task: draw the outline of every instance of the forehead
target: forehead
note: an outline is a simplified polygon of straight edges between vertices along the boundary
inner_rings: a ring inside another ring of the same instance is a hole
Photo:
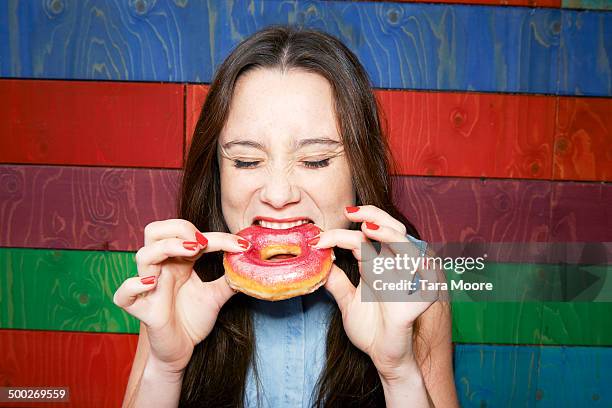
[[[272,139],[276,142],[286,141],[292,143],[297,139],[307,137],[326,137],[340,141],[336,120],[334,95],[330,83],[321,75],[301,70],[255,69],[244,74],[238,79],[232,99],[228,118],[221,134],[221,142],[233,137],[250,138],[260,140]]]

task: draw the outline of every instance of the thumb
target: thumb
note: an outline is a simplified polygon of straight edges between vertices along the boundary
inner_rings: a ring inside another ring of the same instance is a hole
[[[211,295],[220,309],[234,294],[238,293],[233,289],[231,288],[227,282],[225,275],[222,276],[212,281],[206,283],[206,284],[211,292]]]
[[[324,286],[332,295],[336,301],[341,312],[344,316],[345,312],[355,295],[356,289],[347,276],[344,271],[334,264],[333,264],[327,280]]]

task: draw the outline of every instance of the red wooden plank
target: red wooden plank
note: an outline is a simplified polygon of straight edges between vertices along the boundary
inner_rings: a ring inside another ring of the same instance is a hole
[[[494,5],[509,6],[545,7],[556,8],[561,8],[561,0],[395,0],[401,2],[430,3],[466,4]]]
[[[65,386],[70,388],[70,403],[27,403],[26,406],[54,407],[119,407],[122,401],[137,343],[137,335],[103,334],[68,332],[13,330],[0,330],[0,385],[11,387],[42,386]],[[0,404],[0,406],[23,406],[24,404]]]
[[[552,146],[555,118],[555,98],[547,96],[470,93],[458,93],[378,90],[376,92],[388,124],[390,141],[398,163],[398,174],[411,175],[472,176],[548,179],[552,178]],[[199,85],[187,85],[187,138],[191,136],[201,105],[209,88]]]
[[[612,180],[612,99],[598,98],[559,97],[559,110],[557,118],[554,149],[554,178],[572,180],[595,180],[608,181]]]
[[[426,92],[407,91],[379,91],[377,94],[389,124],[390,141],[399,167],[398,173],[408,175],[464,176],[550,179],[552,175],[551,164],[551,147],[553,138],[555,109],[555,97],[544,96],[497,94]]]
[[[184,150],[188,151],[201,110],[203,104],[208,93],[209,87],[208,85],[187,85],[186,94],[186,140],[185,144],[187,148]]]
[[[176,217],[175,207],[180,171],[172,170],[85,167],[1,165],[0,171],[0,246],[52,248],[61,248],[119,250],[136,250],[143,245],[143,228],[151,221]]]
[[[112,82],[49,81],[29,80],[0,80],[0,100],[8,101],[0,113],[0,162],[11,163],[20,163],[179,168],[182,164],[183,142],[183,87],[178,84],[163,84]]]

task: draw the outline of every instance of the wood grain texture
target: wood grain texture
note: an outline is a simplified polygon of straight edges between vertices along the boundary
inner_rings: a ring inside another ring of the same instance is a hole
[[[602,10],[612,10],[612,2],[609,0],[562,0],[562,7],[567,8],[585,9]]]
[[[15,329],[123,333],[138,333],[138,321],[112,303],[112,298],[116,290],[126,278],[137,275],[132,253],[0,248],[0,281],[4,283],[0,288],[0,328]],[[595,303],[574,307],[574,303],[502,302],[468,301],[463,300],[453,303],[453,340],[460,343],[551,344],[612,345],[612,328],[607,324],[612,308],[612,303]],[[513,265],[491,265],[493,271],[510,273],[515,270]],[[527,285],[524,281],[515,280],[513,284],[516,288]],[[573,331],[587,324],[590,330]],[[544,312],[549,313],[550,317],[544,321]],[[525,265],[527,271],[534,268],[530,265]]]
[[[182,166],[181,156],[183,149],[183,94],[181,86],[173,84],[97,83],[69,81],[0,80],[0,100],[11,103],[0,111],[0,162],[18,163],[177,168]]]
[[[134,251],[143,245],[143,230],[148,222],[176,217],[175,207],[180,172],[176,170],[159,170],[45,166],[22,166],[2,165],[0,170],[0,223],[3,227],[0,237],[0,246],[45,248],[96,249]],[[423,238],[429,242],[612,242],[609,208],[612,201],[612,186],[608,184],[539,181],[425,177],[394,177],[395,199],[403,213],[415,223]]]
[[[271,24],[288,24],[324,30],[338,37],[358,55],[376,87],[442,90],[466,90],[504,92],[555,93],[557,88],[559,36],[562,30],[560,9],[381,2],[307,1],[281,2],[270,0],[227,2],[144,2],[95,1],[54,8],[48,3],[12,1],[0,10],[1,18],[14,28],[6,33],[7,41],[0,45],[0,76],[20,77],[189,82],[211,82],[213,71],[239,42],[256,31]],[[593,50],[590,43],[583,43],[585,55]],[[567,37],[567,47],[573,47],[572,37]],[[581,70],[573,70],[572,75],[584,75]],[[606,76],[589,71],[590,75]]]
[[[612,181],[612,99],[606,98],[583,98],[560,97],[556,124],[553,163],[553,175],[554,179]]]
[[[78,333],[74,332],[56,332],[13,330],[0,330],[0,385],[5,386],[62,386],[70,388],[70,403],[26,403],[30,407],[120,407],[137,345],[137,336],[133,335]],[[0,406],[25,406],[22,404],[0,403]]]
[[[612,94],[612,32],[612,13],[608,12],[586,11],[563,11],[562,16],[562,23],[563,29],[561,35],[559,51],[559,95],[584,95],[599,96]]]
[[[431,242],[548,242],[550,237],[550,205],[551,183],[546,181],[472,179],[425,177],[395,177],[395,199],[400,209],[417,227],[424,240]]]
[[[138,332],[138,321],[113,303],[113,296],[118,287],[129,277],[138,275],[133,253],[92,251],[65,251],[0,248],[0,279],[3,283],[0,287],[0,328],[126,333]]]
[[[456,345],[454,357],[455,382],[461,408],[479,407],[495,407],[506,408],[521,407],[534,407],[537,387],[537,365],[540,359],[541,347],[472,345]]]
[[[612,184],[606,183],[583,183],[557,182],[553,184],[551,198],[551,240],[559,242],[567,241],[572,242],[612,242]]]
[[[387,122],[389,138],[398,166],[397,174],[408,175],[422,175],[550,179],[552,175],[552,148],[557,100],[553,97],[540,96],[493,94],[401,91],[378,91],[377,95]]]
[[[185,139],[186,153],[188,152],[199,117],[205,100],[208,93],[209,87],[208,85],[186,85],[186,130]]]
[[[144,244],[144,228],[149,222],[176,217],[176,206],[178,183],[181,171],[175,170],[47,166],[24,166],[0,165],[0,246],[119,250],[136,250]]]
[[[595,407],[612,405],[612,391],[609,386],[612,379],[606,369],[612,362],[612,348],[584,347],[552,347],[500,346],[478,345],[458,345],[455,350],[455,379],[461,406],[466,408],[475,407]]]
[[[549,181],[472,179],[429,177],[395,177],[395,199],[401,211],[416,225],[424,240],[434,242],[612,242],[612,231],[609,213],[612,201],[612,185],[599,183],[576,183]]]
[[[401,2],[410,2],[421,3],[421,2],[432,3],[465,4],[475,4],[501,6],[515,6],[538,7],[561,7],[561,0],[395,0]]]

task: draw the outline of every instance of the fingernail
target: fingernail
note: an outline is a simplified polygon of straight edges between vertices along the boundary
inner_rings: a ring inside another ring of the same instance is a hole
[[[346,207],[346,211],[349,213],[354,213],[358,211],[359,209],[359,207],[353,206],[348,206],[350,207]]]
[[[319,236],[315,236],[308,241],[308,245],[313,246],[314,246],[319,242],[320,238]]]
[[[140,279],[143,284],[153,284],[155,281],[155,276],[147,276],[149,277],[144,277]]]
[[[204,247],[206,247],[208,243],[208,242],[207,238],[201,233],[202,232],[196,231],[195,236],[197,242]]]
[[[366,222],[366,226],[368,229],[375,230],[379,229],[379,225],[376,224],[371,222]]]
[[[194,241],[184,241],[183,243],[183,247],[186,249],[192,250],[196,250],[196,248],[198,244],[198,242]]]
[[[242,248],[247,249],[249,248],[250,244],[247,240],[242,239],[238,239],[238,243]]]

